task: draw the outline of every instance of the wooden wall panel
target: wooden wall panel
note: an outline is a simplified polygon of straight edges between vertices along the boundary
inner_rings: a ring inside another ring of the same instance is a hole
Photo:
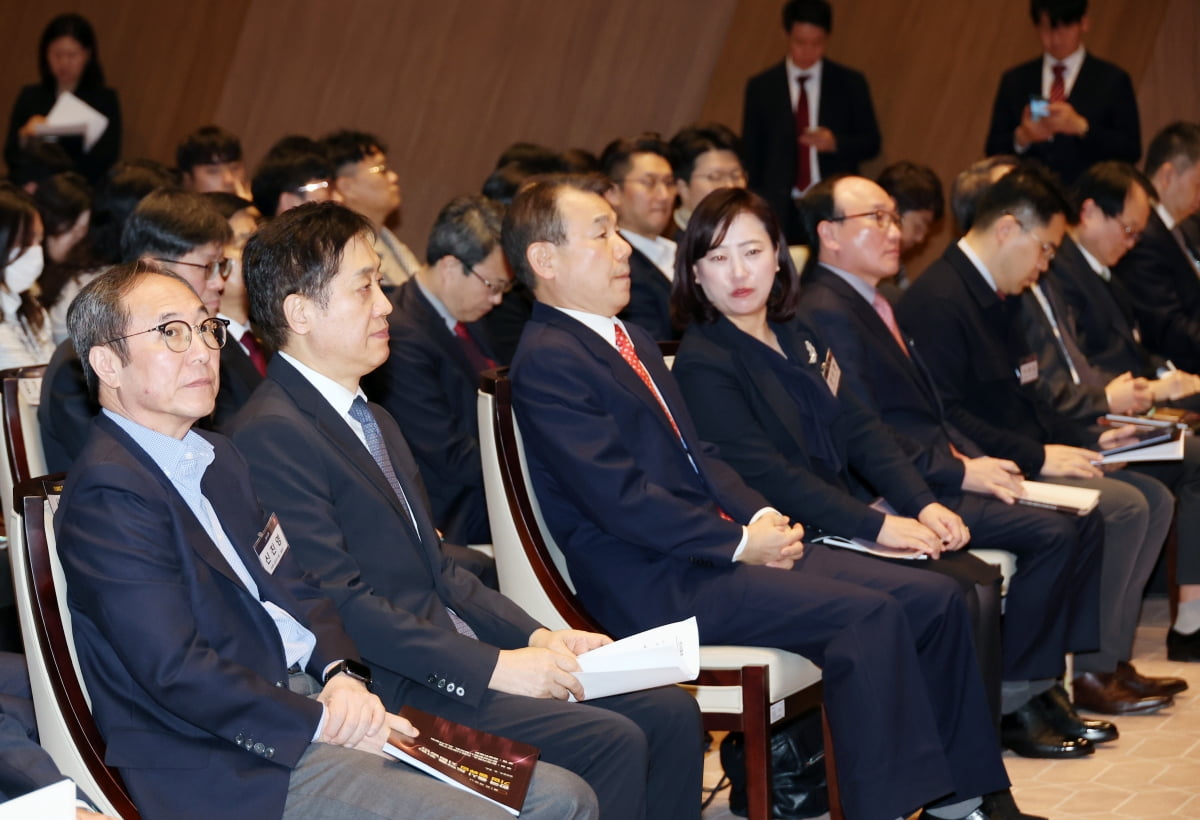
[[[1145,138],[1147,142],[1160,127],[1180,119],[1200,122],[1200,3],[1195,0],[1169,0],[1162,24],[1158,30],[1151,57],[1139,84],[1135,74],[1135,79]]]

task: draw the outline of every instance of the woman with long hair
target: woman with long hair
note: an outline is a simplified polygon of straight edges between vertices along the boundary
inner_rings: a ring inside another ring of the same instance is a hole
[[[0,370],[16,367],[47,363],[53,351],[47,314],[31,291],[44,269],[43,236],[42,222],[31,198],[20,189],[8,183],[0,183]]]

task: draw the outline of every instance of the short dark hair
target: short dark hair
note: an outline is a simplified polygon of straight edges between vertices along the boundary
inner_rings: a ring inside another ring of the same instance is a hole
[[[97,265],[114,264],[122,260],[121,238],[124,227],[133,211],[144,197],[156,189],[176,185],[176,179],[166,166],[153,160],[130,160],[116,163],[96,190],[87,240],[92,262]]]
[[[428,239],[426,251],[426,263],[433,266],[443,257],[452,256],[464,265],[464,275],[470,275],[467,270],[487,258],[499,244],[504,210],[499,204],[483,196],[461,196],[452,200],[438,213]]]
[[[124,300],[134,287],[147,276],[158,275],[177,280],[195,292],[187,281],[152,261],[134,260],[113,266],[87,284],[76,296],[68,308],[66,320],[72,343],[77,354],[90,392],[94,396],[98,388],[96,376],[90,365],[89,354],[93,347],[110,344],[123,365],[128,365],[129,359],[127,341],[121,338],[127,331],[130,315]]]
[[[514,164],[518,166],[530,176],[539,174],[562,173],[568,170],[561,154],[550,148],[533,142],[515,142],[508,146],[498,157],[495,168],[497,169]]]
[[[25,143],[15,157],[9,170],[9,180],[15,184],[23,186],[29,183],[39,184],[44,180],[56,174],[74,170],[75,163],[60,144],[35,137]]]
[[[39,45],[39,72],[42,84],[45,89],[52,91],[56,90],[57,84],[47,58],[47,52],[51,43],[64,36],[72,38],[90,52],[90,57],[81,75],[77,90],[86,91],[98,89],[105,86],[105,78],[100,62],[98,43],[92,26],[88,20],[79,14],[67,13],[53,18],[43,31]]]
[[[824,30],[827,34],[832,32],[832,10],[828,0],[790,0],[784,4],[782,11],[782,20],[784,31],[789,33],[794,25],[806,23],[816,26]]]
[[[302,186],[315,180],[328,180],[334,175],[334,167],[325,154],[306,151],[284,151],[267,155],[250,182],[255,205],[265,218],[271,218],[277,215],[281,194],[288,192],[295,192]]]
[[[483,183],[481,191],[482,195],[494,201],[505,205],[509,204],[522,184],[532,176],[516,164],[509,163],[493,171]]]
[[[599,173],[600,169],[599,158],[589,150],[578,147],[569,147],[562,152],[566,173]]]
[[[501,239],[506,258],[517,280],[532,290],[536,290],[536,278],[525,253],[531,244],[544,241],[560,246],[566,239],[566,231],[558,205],[558,199],[562,189],[570,189],[602,196],[612,186],[607,178],[594,174],[560,174],[532,177],[517,193],[503,218]]]
[[[600,171],[615,184],[621,183],[630,169],[634,155],[644,153],[655,154],[670,162],[671,158],[670,148],[657,132],[646,132],[633,138],[619,138],[606,145],[600,157]]]
[[[1084,203],[1089,199],[1093,201],[1107,217],[1116,217],[1124,210],[1126,198],[1134,185],[1143,185],[1142,176],[1132,164],[1120,161],[1104,161],[1091,166],[1077,179],[1070,192],[1071,210],[1067,217],[1072,224],[1077,224]],[[1147,195],[1152,195],[1151,190],[1147,190]]]
[[[1030,0],[1030,16],[1035,25],[1039,25],[1044,14],[1050,24],[1054,28],[1079,22],[1087,12],[1088,6],[1087,0]]]
[[[320,155],[325,155],[326,151],[324,146],[318,141],[305,135],[297,134],[290,134],[282,137],[270,146],[265,154],[264,159],[288,153],[314,153]]]
[[[336,202],[310,202],[289,210],[268,222],[250,238],[243,252],[243,270],[250,301],[250,317],[270,347],[280,349],[287,343],[290,332],[283,306],[285,298],[294,293],[306,296],[323,307],[328,304],[329,284],[338,272],[346,245],[357,236],[365,236],[368,242],[374,242],[374,233],[368,219]]]
[[[703,124],[687,126],[674,135],[669,143],[670,159],[675,178],[690,182],[697,159],[707,152],[717,150],[729,151],[737,155],[741,162],[742,146],[741,141],[733,130],[720,123]]]
[[[1058,213],[1064,216],[1071,210],[1054,175],[1043,166],[1034,162],[1023,162],[991,185],[979,196],[972,226],[985,231],[1004,215],[1014,215],[1025,225],[1031,217],[1040,225],[1048,224]]]
[[[90,209],[92,202],[92,191],[86,179],[81,175],[71,170],[53,175],[39,184],[32,197],[40,214],[47,237],[53,237],[72,229],[82,213]]]
[[[20,188],[7,181],[0,181],[0,281],[3,281],[3,275],[13,251],[30,247],[35,244],[33,237],[37,209],[31,196]]]
[[[696,281],[695,265],[715,246],[721,243],[734,219],[742,213],[749,213],[759,219],[773,244],[779,268],[774,279],[767,302],[767,316],[770,321],[783,322],[795,317],[799,290],[799,279],[777,219],[769,204],[758,194],[743,188],[722,188],[708,195],[694,210],[683,235],[679,240],[675,263],[675,273],[670,302],[673,322],[681,328],[692,322],[710,323],[716,321],[718,312]]]
[[[228,220],[242,210],[255,207],[253,202],[235,194],[224,191],[211,191],[200,194],[214,206],[224,219]]]
[[[325,136],[320,142],[333,166],[335,173],[340,174],[345,166],[359,162],[373,153],[387,153],[387,146],[377,137],[369,133],[347,129],[342,129]]]
[[[1168,162],[1185,167],[1189,167],[1200,159],[1200,123],[1177,121],[1168,125],[1157,133],[1148,146],[1145,161],[1145,174],[1152,177],[1162,165]]]
[[[152,192],[142,199],[128,219],[122,232],[121,245],[124,261],[132,261],[144,256],[174,258],[185,255],[194,249],[214,242],[225,244],[232,234],[229,225],[212,203],[201,194],[174,188],[162,188]]]
[[[945,208],[943,187],[935,171],[931,167],[904,160],[889,165],[881,171],[876,181],[896,202],[898,211],[902,214],[912,211],[930,210],[935,220],[942,218]]]
[[[206,125],[197,129],[185,137],[176,150],[176,165],[181,172],[190,173],[195,165],[201,165],[236,162],[242,160],[242,149],[240,141],[235,134],[217,125]]]
[[[837,174],[821,180],[808,189],[799,205],[799,209],[806,245],[810,251],[805,266],[806,270],[816,265],[820,250],[820,243],[817,227],[821,222],[833,220],[843,215],[839,211],[835,203],[834,190],[837,183],[849,175]]]
[[[969,232],[974,221],[977,203],[981,195],[991,184],[991,172],[996,168],[1002,166],[1016,167],[1020,163],[1020,159],[1013,155],[996,155],[974,162],[956,176],[951,187],[951,209],[959,229],[963,233]]]

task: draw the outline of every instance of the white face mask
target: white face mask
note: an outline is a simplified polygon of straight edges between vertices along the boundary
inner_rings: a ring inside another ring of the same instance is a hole
[[[44,263],[43,249],[41,245],[32,245],[7,265],[4,272],[4,283],[12,294],[19,294],[29,289],[37,280],[43,271]]]

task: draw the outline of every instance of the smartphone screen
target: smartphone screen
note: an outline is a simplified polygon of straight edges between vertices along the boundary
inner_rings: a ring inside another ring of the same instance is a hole
[[[1049,101],[1041,96],[1031,96],[1029,106],[1032,121],[1039,121],[1049,115]]]

